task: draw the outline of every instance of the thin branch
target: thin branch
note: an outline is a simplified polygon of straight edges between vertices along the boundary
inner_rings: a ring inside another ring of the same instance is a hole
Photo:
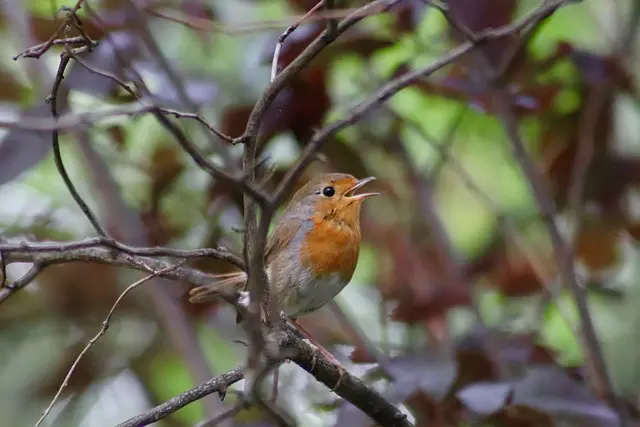
[[[39,427],[51,410],[61,395],[64,389],[67,387],[68,383],[76,368],[84,356],[93,346],[106,332],[110,324],[111,319],[117,307],[127,294],[146,282],[155,277],[177,268],[179,265],[172,265],[149,275],[137,281],[126,288],[117,299],[109,311],[98,332],[86,345],[79,354],[69,369],[62,383],[50,403],[44,411],[34,427]]]
[[[38,47],[33,47],[13,57],[14,60],[16,60],[23,56],[37,59],[45,53],[54,45],[57,38],[60,33],[64,31],[68,24],[68,18],[56,29],[56,30],[46,42],[37,46]],[[85,0],[77,0],[74,6],[67,10],[68,17],[74,16],[77,11],[81,8]],[[84,35],[79,37],[84,41],[85,39]],[[29,56],[25,55],[29,52]]]
[[[261,122],[269,107],[283,88],[290,83],[291,79],[301,70],[305,67],[326,47],[333,42],[336,38],[365,17],[375,13],[386,11],[403,0],[376,0],[356,10],[339,23],[337,31],[329,38],[326,30],[305,48],[305,50],[295,59],[266,87],[261,96],[254,106],[247,123],[244,134],[238,139],[244,142],[250,141],[256,139]]]
[[[331,37],[335,37],[338,27],[337,28],[338,22],[336,19],[329,19],[326,24],[327,36],[331,38]],[[330,14],[331,10],[335,8],[335,0],[326,0],[324,3],[324,9],[325,13]]]
[[[0,249],[0,290],[5,287],[5,286],[7,282],[7,274],[5,258],[4,254]]]
[[[306,16],[305,23],[311,23],[342,19],[352,14],[359,9],[355,8],[338,8],[327,11],[318,11],[311,16],[308,16],[308,12],[304,14],[293,15],[278,19],[267,19],[229,25],[213,20],[191,16],[187,16],[175,10],[171,11],[162,11],[147,8],[146,12],[151,15],[163,19],[184,25],[192,29],[202,31],[218,32],[230,35],[234,35],[268,31],[280,29],[285,26],[293,26]]]
[[[487,30],[474,35],[474,39],[461,44],[433,63],[420,69],[409,72],[385,84],[366,100],[351,110],[340,120],[326,126],[317,132],[308,143],[296,163],[289,170],[276,189],[271,199],[271,203],[275,205],[282,201],[286,195],[293,182],[298,180],[303,170],[312,159],[314,155],[329,138],[340,130],[352,125],[379,104],[386,101],[402,89],[409,86],[420,79],[432,74],[476,48],[478,44],[517,33],[558,8],[558,4],[567,2],[571,0],[555,0],[551,2],[547,2],[520,21],[495,29]],[[294,65],[313,46],[315,42],[276,78],[272,86],[280,80],[291,67],[295,71]],[[338,27],[338,32],[342,31],[344,26],[351,21],[344,20]],[[250,117],[245,134],[250,134],[252,118]],[[261,111],[257,105],[254,111],[257,116]],[[373,2],[367,6],[372,7],[379,2]],[[269,97],[264,97],[265,103]]]
[[[0,303],[4,302],[7,299],[12,295],[25,287],[35,279],[42,271],[46,267],[46,263],[35,263],[24,275],[17,280],[12,283],[6,285],[0,289]]]
[[[216,393],[224,395],[228,387],[244,378],[244,368],[238,367],[231,370],[174,397],[158,405],[146,412],[117,425],[117,427],[140,427],[149,425],[158,421],[166,417],[180,409],[211,394]]]
[[[145,15],[137,1],[129,0],[130,9],[134,12],[139,24],[138,26],[139,34],[144,43],[167,76],[178,96],[180,103],[187,109],[194,113],[198,113],[198,107],[188,95],[183,81],[163,53],[153,35],[150,29]],[[217,154],[221,156],[224,164],[228,166],[234,163],[226,146],[222,144],[216,139],[207,134],[211,144],[216,150]]]
[[[288,27],[283,34],[281,34],[275,47],[271,69],[270,80],[272,83],[277,74],[277,70],[279,61],[280,52],[287,37],[293,32],[322,6],[325,0],[321,0],[295,23]]]
[[[83,36],[73,36],[75,37],[70,37],[58,39],[54,39],[48,42],[46,42],[30,47],[22,52],[21,52],[13,57],[14,61],[20,58],[33,58],[37,59],[48,49],[53,45],[72,45],[76,44],[85,45],[87,44],[87,39]],[[91,47],[97,47],[99,43],[98,41],[91,41]]]
[[[268,197],[258,188],[250,182],[248,182],[244,174],[237,178],[233,172],[226,171],[217,167],[210,161],[200,153],[198,148],[194,143],[189,140],[181,129],[164,115],[160,109],[151,109],[151,112],[157,120],[176,140],[179,144],[199,167],[216,179],[228,182],[236,185],[258,202],[258,204],[263,205],[268,202]],[[120,63],[126,66],[126,62],[120,53],[117,44],[113,42],[107,32],[107,40],[112,44],[116,57]],[[98,24],[104,28],[104,24],[101,18],[89,7],[88,1],[86,4],[87,10]],[[142,84],[142,88],[147,94],[152,95],[144,84],[143,80],[138,74],[138,79]],[[151,44],[150,48],[158,49],[157,45],[154,40],[151,38],[145,41]],[[238,143],[242,142],[242,138],[236,138],[233,143]],[[148,30],[146,26],[146,20],[140,23]],[[137,74],[134,68],[129,67],[131,71]],[[226,150],[221,150],[220,153],[225,154]]]
[[[471,51],[474,46],[470,43],[465,43],[454,49],[447,54],[428,66],[405,74],[385,84],[366,100],[345,114],[343,118],[328,125],[316,132],[295,164],[291,167],[274,192],[271,199],[271,204],[277,204],[285,198],[292,183],[298,180],[304,169],[312,160],[314,155],[330,137],[341,130],[354,124],[373,109],[393,96],[401,90],[411,85],[419,79],[437,71]],[[495,37],[501,33],[496,30]],[[487,33],[487,37],[494,36]]]
[[[252,384],[251,391],[252,402],[256,402],[269,416],[275,423],[278,427],[290,427],[295,426],[295,422],[285,413],[277,408],[274,404],[263,399],[261,391],[262,384],[268,375],[275,371],[276,372],[280,365],[291,358],[295,354],[289,349],[284,349],[278,357],[270,358],[267,363],[257,375],[254,383]]]
[[[236,143],[235,139],[219,131],[198,113],[192,113],[180,112],[175,110],[163,108],[156,106],[159,110],[165,114],[169,114],[178,117],[190,118],[199,122],[221,139],[226,142],[232,144]],[[130,86],[114,74],[106,71],[97,69],[87,63],[77,55],[73,55],[74,60],[90,72],[102,76],[111,80],[137,99],[141,99],[140,95],[129,87]]]
[[[240,400],[235,404],[213,418],[199,422],[195,427],[214,427],[226,419],[230,418],[247,407],[247,405],[244,401]],[[221,396],[222,399],[222,393]]]
[[[80,208],[99,236],[107,237],[107,234],[100,224],[97,218],[79,193],[75,187],[68,174],[65,167],[60,150],[59,139],[59,133],[57,129],[52,130],[52,145],[55,164],[58,171],[73,199]],[[66,51],[61,54],[60,62],[50,95],[45,99],[50,105],[51,114],[55,121],[58,117],[57,102],[57,96],[60,85],[64,77],[64,73],[70,59],[69,55]]]

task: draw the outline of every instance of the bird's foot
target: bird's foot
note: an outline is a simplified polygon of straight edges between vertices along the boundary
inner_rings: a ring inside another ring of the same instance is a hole
[[[240,291],[239,293],[238,291],[238,296],[237,301],[238,305],[242,306],[243,308],[248,309],[248,308],[250,304],[250,295],[248,291]]]

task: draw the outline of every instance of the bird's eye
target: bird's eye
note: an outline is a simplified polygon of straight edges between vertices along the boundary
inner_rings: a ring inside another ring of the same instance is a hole
[[[322,190],[322,194],[326,197],[332,197],[335,193],[335,189],[331,186],[327,186]]]

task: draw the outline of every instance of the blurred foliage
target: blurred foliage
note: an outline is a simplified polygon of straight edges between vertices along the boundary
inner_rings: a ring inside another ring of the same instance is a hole
[[[616,416],[587,377],[582,342],[574,333],[579,321],[573,295],[562,288],[545,226],[497,114],[490,89],[477,82],[477,67],[468,56],[425,79],[421,79],[323,146],[322,160],[310,165],[304,177],[329,170],[376,177],[385,197],[368,203],[362,221],[364,241],[355,277],[334,305],[301,320],[318,340],[351,357],[345,364],[410,413],[417,426],[548,426],[617,426]],[[640,301],[637,241],[640,236],[637,187],[640,176],[635,28],[640,8],[635,0],[588,0],[561,8],[538,27],[502,77],[523,136],[557,203],[554,216],[575,249],[575,259],[617,392],[624,398],[634,419],[640,390],[638,305]],[[77,127],[61,136],[63,155],[73,181],[113,236],[155,245],[196,248],[223,245],[240,254],[242,206],[239,189],[212,180],[190,160],[151,115],[107,117],[90,127]],[[198,383],[197,365],[206,359],[213,373],[232,368],[246,357],[242,331],[226,305],[192,306],[186,302],[187,284],[158,283],[166,288],[186,323],[159,309],[142,289],[126,298],[105,338],[85,357],[45,425],[111,426]],[[384,82],[437,59],[461,40],[438,11],[417,0],[406,0],[386,14],[369,17],[325,50],[278,95],[261,125],[260,146],[274,172],[267,186],[272,190],[318,127],[339,118]],[[277,37],[316,1],[300,0],[153,0],[137,2],[163,55],[179,76],[191,103],[221,132],[234,137],[242,133],[252,106],[267,83]],[[32,426],[48,403],[83,345],[96,333],[118,293],[139,275],[109,266],[77,262],[46,269],[33,284],[0,307],[0,413],[6,426]],[[9,127],[0,131],[0,239],[71,241],[92,235],[91,228],[67,192],[52,161],[49,133]],[[1,11],[0,118],[24,121],[50,114],[44,102],[55,74],[61,46],[55,46],[40,59],[10,59],[20,51],[47,40],[61,24],[60,0],[3,1]],[[186,110],[166,70],[144,43],[140,23],[127,0],[92,0],[79,12],[86,35],[101,42],[97,48],[80,56],[87,64],[133,83],[140,75],[160,106]],[[304,426],[368,426],[369,420],[291,364],[281,369],[279,402]],[[65,114],[109,111],[138,102],[114,83],[72,61],[59,98]],[[505,25],[526,15],[539,3],[532,0],[448,0],[447,4],[459,20],[476,32]],[[429,185],[464,283],[454,280],[447,271],[448,260],[419,195]],[[280,54],[279,70],[291,62],[325,26],[313,20],[291,33]],[[584,143],[593,150],[583,184],[583,203],[577,213],[571,203],[572,174]],[[179,124],[212,161],[223,162],[204,126],[182,117]],[[164,426],[192,425],[204,417],[202,401],[158,423]],[[495,66],[516,36],[486,42],[479,48]],[[263,414],[253,410],[240,413],[230,426],[269,425]],[[232,267],[211,258],[191,263],[207,272],[229,272]],[[120,206],[128,207],[141,227],[125,227]],[[240,167],[241,146],[228,148],[235,167]],[[10,280],[21,276],[23,265],[8,269]],[[356,7],[364,1],[341,1],[339,7]],[[103,172],[90,160],[89,150],[98,156]]]

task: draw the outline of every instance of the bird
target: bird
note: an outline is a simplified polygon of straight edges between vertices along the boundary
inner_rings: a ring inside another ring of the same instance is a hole
[[[376,179],[372,177],[358,179],[347,173],[326,173],[311,179],[296,192],[283,212],[268,239],[265,249],[265,265],[271,291],[284,317],[289,319],[292,324],[333,363],[340,367],[339,362],[298,323],[298,318],[315,312],[335,298],[352,279],[358,260],[361,241],[360,215],[363,202],[370,197],[383,194],[378,192],[356,193],[362,186]],[[213,283],[191,289],[188,300],[192,303],[204,303],[214,300],[222,293],[233,291],[242,292],[243,304],[248,305],[248,295],[246,291],[247,275],[244,271],[217,275]]]

